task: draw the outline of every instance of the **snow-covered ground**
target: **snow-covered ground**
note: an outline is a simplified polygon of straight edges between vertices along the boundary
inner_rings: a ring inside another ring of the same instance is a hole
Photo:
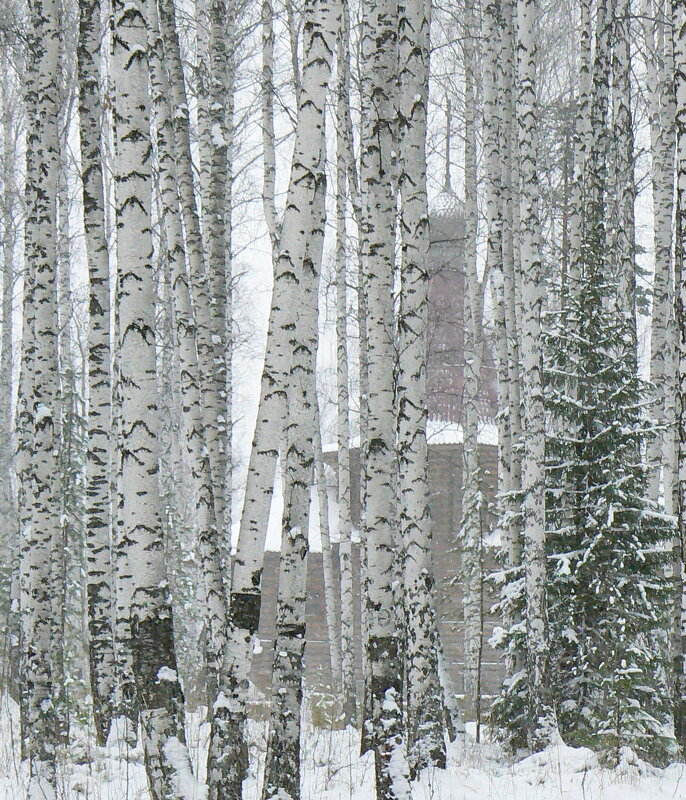
[[[600,768],[593,753],[583,748],[570,748],[560,744],[516,763],[511,763],[494,744],[476,744],[470,735],[450,746],[448,770],[426,770],[414,785],[414,800],[686,800],[686,765],[674,765],[661,771],[637,760],[629,753],[618,768],[611,770]],[[373,800],[373,766],[370,757],[358,758],[359,739],[353,730],[327,731],[307,726],[303,755],[304,763],[303,800]],[[64,800],[149,800],[141,751],[114,747],[98,750],[85,737],[73,746],[68,764],[62,769],[60,797]],[[16,709],[9,710],[4,701],[0,723],[0,800],[23,800],[27,776],[19,762],[16,738]],[[207,725],[201,723],[200,714],[188,719],[189,743],[197,774],[202,781],[204,770],[201,766],[206,746]],[[259,767],[264,755],[264,724],[252,725],[254,766]],[[187,800],[204,800],[205,794],[200,782],[188,781]],[[259,787],[253,777],[246,782],[246,800],[259,800]]]

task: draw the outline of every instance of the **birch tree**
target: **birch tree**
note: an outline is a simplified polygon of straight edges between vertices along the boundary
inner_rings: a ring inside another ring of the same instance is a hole
[[[509,569],[521,566],[522,534],[521,496],[522,484],[522,458],[521,325],[521,289],[518,277],[519,229],[519,205],[516,200],[516,187],[519,181],[519,171],[516,155],[518,136],[515,114],[516,61],[515,56],[515,5],[509,0],[501,0],[501,68],[498,72],[497,101],[490,99],[491,90],[486,82],[485,143],[489,168],[489,202],[497,201],[498,187],[501,193],[500,203],[488,212],[490,223],[489,254],[493,253],[493,271],[497,314],[496,319],[499,407],[499,495],[501,506],[501,526],[504,536],[504,548]],[[499,133],[488,131],[498,120],[500,107],[501,124]],[[502,251],[502,270],[496,256],[499,237]],[[511,675],[515,670],[514,660],[508,657],[508,671]],[[496,146],[501,157],[496,159]]]
[[[338,607],[338,594],[333,564],[330,516],[326,474],[322,443],[321,416],[318,396],[317,402],[314,409],[315,417],[313,446],[314,450],[314,479],[316,486],[318,505],[324,591],[324,600],[327,632],[329,639],[329,659],[334,692],[341,693],[341,648],[340,617]]]
[[[52,553],[59,534],[59,467],[55,437],[58,390],[58,372],[56,285],[56,207],[59,160],[58,105],[59,27],[57,2],[36,0],[29,5],[30,32],[25,98],[27,113],[27,147],[31,155],[26,164],[26,189],[25,256],[28,269],[24,289],[23,347],[19,393],[18,437],[19,447],[18,471],[21,484],[21,613],[23,654],[22,687],[25,714],[23,734],[30,771],[28,798],[57,798],[56,751],[59,735],[58,692],[52,672],[52,641],[57,613],[52,596]]]
[[[240,0],[212,0],[210,11],[210,93],[209,120],[211,128],[210,171],[207,209],[208,269],[211,304],[211,334],[214,347],[214,367],[213,376],[219,404],[217,417],[219,485],[214,490],[219,495],[218,516],[223,529],[231,532],[231,380],[232,346],[231,326],[232,312],[232,218],[233,192],[233,119],[238,39],[236,33],[244,3]],[[224,548],[225,554],[230,552],[230,532],[229,543]]]
[[[671,514],[674,503],[675,443],[674,406],[673,399],[676,395],[673,378],[674,340],[673,308],[674,304],[674,281],[672,255],[674,179],[674,134],[673,39],[660,6],[654,9],[652,3],[644,3],[644,35],[647,53],[646,59],[652,167],[651,173],[654,214],[654,232],[655,266],[652,290],[653,300],[651,322],[650,378],[656,389],[656,406],[653,412],[658,421],[668,424],[667,430],[650,442],[648,456],[651,467],[649,490],[652,501],[658,500],[661,474],[664,488],[665,509]],[[655,15],[654,25],[649,21]]]
[[[466,718],[476,720],[478,741],[480,733],[480,667],[482,643],[482,531],[478,439],[478,394],[481,357],[477,347],[478,304],[477,245],[478,212],[477,203],[476,99],[475,94],[476,64],[476,45],[475,16],[470,6],[465,22],[467,29],[465,48],[465,288],[463,305],[464,323],[463,468],[462,516],[459,537],[461,560],[460,578],[463,587],[464,637],[464,713]],[[490,100],[488,133],[490,193],[488,199],[491,204],[497,204],[495,164],[498,146],[494,91],[495,83],[495,16],[493,7],[489,5],[484,11],[484,20],[488,26],[484,31],[484,43],[491,52],[486,54],[486,80],[491,82],[486,95]],[[500,232],[497,225],[498,211],[491,206],[489,218],[489,256],[493,259],[500,259]]]
[[[115,181],[117,224],[117,269],[118,339],[121,401],[120,442],[118,461],[121,524],[120,543],[126,558],[118,561],[119,607],[129,618],[136,691],[150,792],[154,800],[181,797],[180,772],[191,772],[183,731],[183,697],[177,676],[172,617],[164,558],[157,457],[158,420],[154,316],[155,290],[151,229],[150,102],[148,86],[148,3],[144,0],[133,3],[113,3],[113,28],[112,79],[115,91]]]
[[[686,572],[684,565],[684,543],[686,539],[686,285],[684,263],[686,228],[686,4],[680,0],[673,3],[675,82],[676,174],[676,304],[675,313],[678,327],[677,352],[678,376],[678,403],[677,407],[678,439],[677,512],[680,551],[680,579],[676,582],[681,601],[680,640],[675,657],[676,700],[674,712],[677,741],[682,749],[686,746],[686,602],[685,598]]]
[[[194,318],[203,407],[206,411],[204,436],[209,455],[213,478],[215,510],[218,530],[223,532],[226,501],[225,489],[227,470],[226,410],[225,363],[221,345],[227,341],[222,335],[220,342],[216,341],[216,306],[212,301],[211,294],[217,287],[213,286],[205,256],[197,198],[192,154],[189,104],[185,84],[175,5],[173,0],[162,0],[159,5],[160,26],[164,42],[165,63],[168,70],[174,132],[174,149],[176,157],[176,173],[184,233],[184,244],[194,305]],[[213,232],[224,241],[225,222],[217,192],[221,190],[215,187],[214,196],[221,208],[213,210]],[[221,164],[225,154],[225,145],[221,143],[215,156]],[[213,251],[213,256],[225,258],[224,249]],[[219,126],[218,141],[226,132],[225,127]],[[202,116],[199,122],[202,132],[207,121]],[[201,181],[207,176],[209,190],[209,172],[202,171]],[[203,140],[201,151],[207,144],[209,157],[210,145]]]
[[[110,539],[112,531],[110,487],[111,377],[109,260],[104,206],[105,200],[102,168],[100,90],[100,6],[98,1],[83,0],[80,4],[78,58],[80,134],[85,240],[89,271],[89,308],[88,365],[89,397],[87,481],[88,618],[89,624],[90,672],[96,730],[99,744],[105,745],[114,711],[114,633],[112,625],[112,594],[113,578]]]
[[[303,658],[306,630],[305,612],[310,492],[314,476],[315,444],[315,425],[318,421],[315,375],[318,325],[318,283],[324,239],[325,211],[324,131],[322,130],[319,162],[316,166],[316,185],[313,200],[313,218],[301,270],[293,278],[293,290],[297,289],[300,301],[290,342],[291,353],[288,388],[288,411],[285,441],[284,505],[272,685],[272,703],[263,795],[264,800],[300,797],[300,721],[304,674]],[[327,38],[332,45],[335,41],[335,28]],[[326,24],[328,15],[325,10],[320,19]]]
[[[285,428],[289,369],[306,372],[305,365],[291,362],[294,345],[292,329],[294,323],[295,281],[308,269],[319,272],[315,243],[309,253],[310,267],[304,266],[308,236],[317,229],[317,195],[322,190],[320,171],[325,148],[324,127],[324,106],[331,73],[337,33],[337,10],[324,0],[313,0],[305,5],[305,35],[301,87],[290,180],[274,271],[274,281],[257,418],[248,469],[243,511],[233,566],[227,655],[228,695],[223,706],[226,717],[226,740],[216,745],[232,772],[227,776],[224,791],[238,798],[245,767],[245,743],[243,737],[252,639],[258,628],[261,599],[261,574],[267,525],[277,459]],[[289,633],[290,615],[300,615],[298,575],[294,574],[292,587],[280,601],[282,629],[297,662],[298,641],[304,634],[296,629]],[[300,509],[301,500],[299,493],[291,500],[293,519],[300,521],[294,526],[285,527],[284,543],[291,560],[303,545],[299,538],[308,534],[301,525],[309,513]],[[299,726],[294,720],[282,752],[287,759],[294,746],[291,734],[299,736]],[[297,436],[293,443],[296,461],[301,458],[304,430],[296,421]],[[299,703],[297,693],[284,698],[284,719]],[[305,467],[301,459],[293,479],[299,489]],[[274,773],[273,780],[287,779]],[[290,532],[293,527],[298,528],[297,537]],[[266,790],[273,784],[265,781]],[[298,674],[295,661],[292,668]]]
[[[437,640],[438,635],[434,596],[434,580],[431,559],[431,527],[428,479],[426,358],[427,346],[427,325],[429,221],[426,188],[426,110],[428,99],[429,25],[430,4],[422,0],[409,0],[398,4],[399,98],[398,103],[399,173],[398,181],[402,206],[400,226],[402,254],[399,332],[398,394],[399,497],[398,509],[404,553],[404,583],[407,638],[407,716],[412,769],[416,771],[429,764],[445,767],[445,745],[442,724],[441,688],[438,673]]]
[[[6,653],[8,661],[6,668],[13,697],[18,697],[16,684],[19,643],[13,640],[16,632],[17,615],[11,606],[13,587],[16,593],[17,519],[15,473],[13,458],[14,445],[13,438],[12,377],[15,354],[12,318],[14,287],[19,238],[18,221],[18,168],[16,154],[21,113],[20,97],[12,79],[11,62],[7,56],[0,59],[0,67],[4,76],[0,85],[0,99],[3,109],[0,120],[2,144],[0,154],[2,192],[0,196],[0,224],[2,231],[2,291],[1,310],[2,330],[0,342],[0,513],[4,521],[0,542],[5,566],[0,573],[1,577],[0,598],[2,618],[2,629],[5,633],[5,641],[11,643],[13,649]]]
[[[634,140],[631,104],[631,59],[629,26],[630,10],[630,0],[623,0],[615,6],[613,25],[612,74],[613,88],[613,137],[615,152],[615,215],[613,229],[613,246],[619,282],[619,304],[628,321],[627,333],[632,340],[634,349],[637,345],[636,314],[636,268],[635,253],[636,249],[634,208],[636,193],[634,173]]]
[[[348,186],[348,160],[350,156],[350,143],[348,137],[348,128],[350,81],[350,49],[349,45],[350,29],[349,8],[347,0],[342,0],[340,35],[338,53],[338,77],[336,105],[336,360],[337,386],[337,487],[339,540],[341,647],[341,683],[344,721],[349,724],[355,720],[356,710],[354,627],[354,607],[352,545],[350,435],[349,357],[348,349],[347,250],[346,214]]]
[[[367,438],[364,456],[366,474],[363,501],[368,574],[366,610],[368,630],[367,655],[369,662],[369,713],[367,735],[375,756],[376,791],[378,799],[410,797],[401,707],[403,694],[400,639],[395,612],[394,582],[397,566],[394,555],[395,481],[396,468],[395,455],[393,376],[393,302],[394,242],[390,232],[394,230],[395,205],[393,187],[393,135],[397,54],[397,32],[394,6],[385,0],[368,0],[362,4],[361,57],[361,88],[364,110],[361,133],[361,185],[363,196],[362,231],[368,311],[367,328],[369,389],[367,411]]]
[[[178,350],[180,395],[183,426],[183,448],[186,454],[192,487],[193,522],[197,532],[205,599],[207,635],[207,653],[210,703],[215,701],[220,686],[227,610],[226,603],[225,568],[222,557],[222,545],[215,514],[214,490],[209,452],[204,434],[212,425],[208,410],[203,406],[197,350],[197,327],[194,320],[181,221],[174,144],[174,130],[169,102],[169,83],[161,60],[162,44],[155,22],[151,26],[151,84],[157,131],[157,150],[166,264],[169,272]]]
[[[518,78],[516,113],[519,137],[521,278],[522,284],[522,334],[521,347],[523,390],[523,413],[526,433],[522,475],[524,556],[526,597],[527,663],[530,699],[529,745],[537,749],[548,744],[555,725],[554,714],[548,699],[549,682],[548,667],[549,648],[546,599],[547,576],[545,542],[544,473],[545,441],[542,378],[541,320],[542,289],[539,244],[540,233],[537,208],[538,194],[536,139],[537,114],[536,101],[536,45],[534,27],[539,11],[535,0],[517,0],[517,30]]]

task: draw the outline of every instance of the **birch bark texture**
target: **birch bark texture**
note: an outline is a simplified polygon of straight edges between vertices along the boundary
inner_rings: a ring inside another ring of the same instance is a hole
[[[90,673],[97,740],[101,746],[106,743],[114,712],[115,665],[114,660],[114,634],[112,614],[112,588],[114,584],[111,544],[112,527],[110,481],[112,415],[111,406],[112,380],[111,371],[109,259],[105,215],[105,199],[102,166],[102,119],[100,90],[101,68],[101,49],[100,0],[81,0],[79,7],[79,39],[77,52],[82,185],[85,240],[89,277],[88,378],[89,389],[87,473],[87,585]]]
[[[398,66],[397,134],[399,145],[398,185],[401,203],[400,225],[401,237],[401,291],[397,383],[398,423],[398,515],[404,552],[404,590],[407,638],[406,645],[408,752],[413,773],[431,764],[444,768],[446,763],[442,716],[442,696],[438,670],[438,635],[431,547],[432,539],[428,480],[426,355],[427,339],[429,222],[426,183],[426,137],[428,90],[430,0],[402,0],[398,4]]]
[[[336,6],[325,0],[308,0],[304,8],[305,17],[301,87],[290,179],[274,271],[274,280],[258,411],[250,457],[239,535],[233,565],[227,648],[228,696],[221,701],[226,717],[226,740],[219,749],[232,771],[224,790],[232,797],[240,797],[246,750],[243,738],[252,640],[259,624],[264,548],[277,459],[283,444],[288,406],[288,390],[293,370],[305,370],[304,363],[293,362],[296,285],[308,269],[318,272],[321,255],[317,255],[319,218],[318,198],[323,189],[323,162],[325,149],[324,108],[336,45],[338,17]],[[291,559],[303,549],[298,537],[307,537],[307,530],[284,523],[284,545],[291,548]],[[296,616],[300,614],[298,577],[294,575],[293,597],[283,597],[283,634],[290,637],[287,606],[294,603]],[[300,507],[302,502],[299,495],[291,501],[286,498],[285,520],[289,513],[304,520]],[[297,661],[299,631],[292,629],[293,658]],[[302,422],[296,422],[297,440],[302,434]],[[306,244],[314,231],[311,249],[307,253]],[[288,700],[299,704],[296,693]],[[299,528],[294,540],[292,533],[293,527]],[[301,478],[294,475],[293,480],[299,484]],[[293,445],[302,449],[302,440]],[[272,785],[265,781],[265,791]]]
[[[207,637],[207,654],[211,703],[215,700],[221,673],[225,636],[227,591],[221,554],[221,543],[215,514],[214,491],[209,451],[205,436],[212,423],[202,402],[200,373],[197,352],[197,327],[194,320],[181,221],[174,145],[175,141],[169,86],[162,59],[162,43],[154,9],[151,14],[151,50],[150,67],[157,136],[157,147],[162,223],[166,250],[164,255],[170,278],[179,365],[181,406],[183,429],[183,445],[191,478],[195,528],[199,549],[205,598]]]
[[[630,40],[630,0],[622,0],[614,6],[612,62],[613,104],[613,138],[615,154],[615,195],[614,202],[613,247],[618,284],[618,302],[627,322],[627,335],[630,339],[629,345],[637,358],[636,285],[636,248],[634,207],[636,196],[636,188],[634,172],[634,137],[631,104],[631,70],[632,66]]]
[[[310,226],[303,231],[306,241],[303,258],[290,275],[291,298],[299,297],[289,338],[290,364],[287,387],[287,415],[284,456],[284,505],[272,683],[272,709],[267,751],[264,800],[300,797],[300,758],[301,710],[304,677],[305,613],[310,492],[314,477],[315,451],[319,420],[315,377],[318,337],[318,293],[326,220],[326,149],[325,106],[336,47],[340,14],[336,2],[313,2],[304,8],[304,53],[298,122],[307,113],[314,126],[304,133],[303,148],[313,185],[313,193],[305,220]],[[280,258],[290,243],[285,237],[289,231],[284,227]]]
[[[364,496],[367,561],[367,591],[366,610],[368,631],[367,652],[369,675],[369,704],[366,736],[374,752],[377,799],[396,800],[410,797],[406,748],[402,722],[403,675],[401,646],[395,609],[394,583],[397,571],[394,542],[397,464],[395,455],[394,370],[394,319],[393,298],[395,207],[393,180],[394,162],[395,89],[397,69],[397,6],[388,0],[365,0],[362,4],[361,53],[361,89],[364,112],[362,119],[360,180],[363,197],[362,232],[367,302],[367,337],[368,385]]]
[[[52,594],[52,553],[60,531],[59,508],[59,471],[56,435],[58,391],[58,371],[56,283],[57,263],[56,238],[56,207],[59,166],[58,89],[56,82],[59,71],[59,8],[56,0],[33,0],[29,5],[30,22],[29,51],[25,97],[27,113],[27,148],[31,155],[27,160],[25,198],[27,213],[24,232],[27,270],[24,289],[23,348],[19,391],[18,440],[19,444],[18,465],[21,503],[20,588],[22,655],[23,742],[29,762],[28,800],[56,798],[56,751],[59,737],[58,700],[59,690],[52,672],[52,642],[56,616]]]
[[[185,84],[176,8],[173,0],[161,0],[159,7],[159,19],[164,42],[165,65],[169,72],[169,79],[176,160],[176,172],[183,224],[184,243],[192,293],[196,339],[200,372],[202,403],[206,414],[204,435],[209,454],[214,486],[215,513],[218,531],[224,532],[223,518],[226,501],[225,493],[226,475],[226,439],[223,434],[226,413],[221,410],[226,397],[226,391],[222,394],[221,385],[224,378],[218,375],[219,370],[226,374],[218,360],[219,344],[214,341],[215,320],[213,316],[214,307],[211,300],[211,283],[203,244],[192,154],[189,104]],[[199,122],[202,136],[207,120],[202,116]],[[202,169],[201,184],[206,177],[209,182],[209,170]],[[201,138],[201,153],[207,144],[209,154],[211,147]]]
[[[465,17],[467,32],[465,47],[465,288],[463,306],[464,332],[463,457],[462,515],[459,536],[461,560],[460,577],[463,589],[464,635],[464,714],[466,719],[476,721],[477,741],[480,736],[480,667],[482,643],[482,532],[478,440],[478,394],[481,357],[477,350],[478,316],[477,234],[478,224],[477,193],[476,102],[475,94],[476,66],[476,19],[471,7]],[[488,124],[486,140],[489,146],[487,160],[489,171],[489,257],[500,258],[500,233],[498,229],[496,153],[498,131],[493,88],[486,88],[485,97],[490,100],[486,117]],[[484,8],[484,46],[492,52],[495,48],[495,18],[493,6]],[[495,58],[487,52],[485,60],[486,81],[493,87],[495,82]]]
[[[658,421],[666,425],[666,430],[655,436],[648,446],[648,458],[651,469],[649,480],[650,499],[656,502],[659,496],[661,476],[666,512],[674,513],[675,455],[675,375],[674,269],[672,253],[674,197],[675,107],[673,78],[674,74],[673,39],[670,26],[666,26],[663,9],[647,0],[643,6],[644,32],[647,54],[646,58],[652,167],[651,171],[654,214],[654,232],[655,266],[652,290],[653,301],[651,323],[650,379],[656,390],[654,416]],[[655,20],[654,26],[650,21],[653,16]]]
[[[351,154],[348,132],[350,93],[350,12],[347,0],[342,0],[340,36],[338,50],[338,79],[336,105],[336,358],[337,384],[337,482],[340,580],[341,680],[344,719],[347,724],[354,723],[357,705],[355,675],[354,620],[354,604],[352,546],[350,432],[350,412],[348,330],[348,282],[346,218],[348,185],[348,160]]]
[[[681,601],[680,639],[675,658],[676,695],[674,712],[675,720],[675,734],[681,747],[686,747],[686,603],[684,599],[686,583],[686,571],[684,565],[684,549],[686,541],[686,271],[684,267],[684,255],[686,251],[686,1],[677,0],[673,4],[675,80],[676,176],[676,299],[675,311],[678,328],[677,348],[678,384],[677,423],[678,427],[677,518],[679,540],[679,578],[676,582]]]
[[[527,665],[529,687],[529,745],[536,750],[546,746],[554,732],[555,724],[554,713],[547,698],[549,686],[548,665],[549,646],[547,616],[544,488],[545,440],[542,374],[541,309],[543,299],[541,278],[540,231],[538,212],[536,64],[535,26],[539,13],[536,0],[517,0],[517,72],[518,76],[516,114],[518,129],[520,190],[520,253],[522,320],[521,354],[523,386],[523,414],[526,434],[523,461],[522,491],[523,495],[523,524],[526,606]]]
[[[121,402],[120,437],[118,459],[121,525],[122,571],[118,572],[119,612],[129,616],[134,678],[150,792],[153,800],[174,800],[181,797],[180,771],[192,774],[183,734],[183,698],[177,672],[173,633],[173,621],[165,565],[160,493],[158,483],[158,426],[155,323],[155,275],[152,261],[151,200],[152,195],[148,42],[149,7],[146,0],[114,1],[113,10],[112,80],[117,89],[115,96],[115,185],[117,228],[117,297],[119,320],[118,338]]]
[[[18,219],[18,166],[16,155],[21,115],[18,109],[19,92],[10,79],[8,64],[9,59],[0,57],[0,67],[4,74],[0,87],[0,97],[4,110],[0,120],[2,187],[0,198],[0,224],[2,228],[2,295],[1,306],[2,332],[0,338],[0,512],[3,522],[0,535],[0,547],[5,566],[0,571],[0,601],[4,617],[2,627],[6,640],[12,644],[7,670],[10,693],[15,700],[19,698],[18,671],[20,649],[17,635],[18,615],[15,601],[18,585],[18,572],[16,562],[18,552],[15,447],[13,431],[15,420],[12,405],[12,379],[15,354],[13,323],[13,297],[16,273],[17,244],[19,240]]]
[[[337,587],[333,564],[333,555],[331,537],[331,525],[326,473],[322,443],[321,416],[319,405],[319,394],[317,394],[317,401],[314,408],[315,417],[313,446],[315,462],[314,479],[316,486],[318,504],[324,590],[324,600],[327,631],[329,639],[329,660],[334,691],[339,693],[341,688],[341,649],[340,618]]]
[[[315,207],[313,225],[309,232],[304,261],[299,275],[294,276],[294,286],[300,299],[290,343],[292,353],[288,387],[288,411],[285,442],[284,504],[272,682],[272,707],[267,752],[263,800],[280,800],[285,797],[295,800],[301,797],[300,776],[301,709],[303,693],[306,622],[305,613],[310,493],[314,475],[315,445],[315,425],[318,421],[315,377],[318,317],[318,283],[323,247],[325,220],[325,191],[324,152],[322,148],[313,203]]]

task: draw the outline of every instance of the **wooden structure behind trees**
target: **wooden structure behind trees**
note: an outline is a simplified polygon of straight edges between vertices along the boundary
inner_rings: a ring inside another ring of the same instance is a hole
[[[460,576],[460,551],[458,537],[462,512],[463,461],[461,421],[464,384],[464,336],[463,299],[465,290],[464,257],[465,225],[463,203],[454,191],[447,187],[430,204],[431,241],[429,260],[428,362],[427,369],[429,420],[429,489],[433,535],[432,554],[436,582],[439,625],[448,668],[457,690],[463,691],[464,628]],[[307,641],[305,655],[305,678],[309,688],[331,686],[329,634],[327,630],[321,553],[311,553],[308,566],[307,589]],[[497,436],[493,420],[497,405],[495,366],[490,348],[486,346],[482,366],[479,404],[483,425],[479,440],[483,486],[488,506],[492,507],[497,487]],[[268,552],[265,556],[263,579],[264,592],[258,634],[261,644],[252,661],[252,681],[265,692],[270,684],[279,554]],[[484,641],[481,689],[483,696],[497,693],[505,673],[499,656],[487,643],[497,618],[487,613],[496,595],[484,595]],[[355,655],[357,683],[361,692],[362,670],[362,649],[360,627],[360,568],[359,545],[353,547],[355,614]],[[354,530],[360,531],[361,516],[359,447],[351,447],[351,512]],[[325,447],[325,460],[328,467],[329,503],[334,504],[337,466],[336,446]],[[495,567],[495,542],[488,542],[491,546],[485,550],[485,575]],[[336,572],[334,586],[339,587],[338,556],[336,551],[333,558]],[[333,520],[336,515],[332,507],[330,515]]]
[[[459,581],[460,554],[455,539],[461,516],[462,448],[460,443],[429,445],[429,470],[430,500],[433,528],[433,561],[436,583],[439,627],[449,672],[458,691],[462,692],[463,672],[463,640],[462,591]],[[326,623],[322,561],[321,552],[310,552],[308,563],[306,619],[308,632],[305,653],[305,686],[311,690],[324,689],[331,686],[328,633]],[[251,678],[260,691],[267,692],[271,684],[271,669],[279,553],[271,551],[265,554],[263,578],[263,599],[258,633],[260,648],[253,654]],[[482,657],[482,696],[490,696],[498,692],[505,673],[502,654],[487,645],[494,626],[499,623],[498,617],[488,612],[496,597],[487,589],[484,596],[484,645]],[[358,690],[362,688],[362,655],[360,629],[360,571],[359,544],[353,544],[353,568],[355,607],[355,659]],[[493,503],[496,487],[497,449],[494,442],[480,444],[480,456],[484,469],[483,483],[487,501]],[[354,448],[351,452],[352,500],[353,525],[358,529],[360,518],[359,487],[359,451]],[[486,573],[495,567],[495,548],[486,552]],[[334,544],[334,585],[338,586],[338,545]],[[335,452],[328,451],[325,455],[328,466],[333,467],[335,463]]]

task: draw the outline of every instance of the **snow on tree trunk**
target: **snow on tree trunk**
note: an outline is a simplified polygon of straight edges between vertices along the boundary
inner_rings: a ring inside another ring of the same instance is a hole
[[[368,435],[369,362],[368,355],[368,308],[365,263],[367,245],[363,220],[362,188],[360,184],[353,146],[353,133],[351,113],[348,106],[347,115],[346,139],[348,156],[348,179],[353,215],[358,231],[355,253],[356,268],[355,275],[356,282],[355,291],[356,302],[355,317],[358,340],[358,385],[359,407],[358,415],[359,445],[358,452],[360,456],[367,451]],[[361,596],[366,598],[368,570],[366,534],[366,507],[361,503],[360,514],[360,538],[359,555]],[[367,657],[362,658],[363,685],[362,705],[358,708],[358,717],[363,720],[368,706],[369,684],[369,665]],[[363,650],[366,654],[368,635],[367,602],[361,602],[359,606],[360,614],[361,641]],[[366,492],[366,469],[359,468],[359,497],[364,499]],[[362,725],[361,751],[363,755],[368,749],[367,726]],[[360,101],[365,102],[363,96]]]
[[[121,403],[119,473],[121,527],[120,542],[125,559],[118,577],[129,616],[136,692],[150,792],[153,800],[174,800],[182,797],[181,777],[191,770],[183,732],[183,697],[176,669],[172,616],[165,565],[157,455],[158,429],[155,321],[155,278],[152,260],[150,136],[148,74],[148,3],[144,0],[129,2],[114,1],[113,10],[112,80],[115,90],[115,189],[117,214],[118,338]]]
[[[222,699],[221,712],[224,716],[222,739],[211,743],[228,766],[222,789],[231,797],[239,797],[246,766],[246,746],[243,737],[252,639],[258,628],[261,600],[261,578],[266,534],[277,459],[284,431],[286,411],[286,391],[291,355],[290,346],[295,307],[294,281],[303,268],[307,236],[316,224],[316,200],[320,179],[318,175],[325,147],[324,132],[324,106],[335,48],[337,17],[333,8],[323,0],[311,0],[305,7],[306,18],[301,98],[296,126],[293,160],[277,258],[256,426],[249,462],[242,516],[233,568],[226,665],[228,696]]]
[[[56,301],[56,209],[59,162],[58,106],[59,42],[59,9],[56,0],[33,0],[29,5],[29,59],[25,87],[27,148],[30,154],[26,164],[25,278],[24,297],[23,343],[17,427],[19,445],[18,472],[21,485],[20,525],[21,529],[21,631],[23,647],[22,688],[25,715],[22,733],[29,762],[30,776],[28,798],[56,799],[56,751],[59,734],[57,706],[60,687],[55,685],[52,669],[52,644],[57,609],[52,596],[52,553],[60,532],[59,507],[59,469],[56,435],[58,388],[57,310]]]
[[[527,664],[529,687],[530,713],[528,737],[531,748],[539,749],[549,742],[555,725],[554,714],[548,699],[549,688],[548,663],[549,648],[547,623],[544,482],[545,441],[542,372],[541,324],[542,286],[541,259],[539,249],[540,229],[538,215],[536,68],[536,46],[534,28],[538,15],[536,0],[517,0],[517,32],[518,78],[516,111],[519,135],[520,206],[521,224],[520,231],[522,299],[522,342],[521,347],[525,436],[522,483],[523,499],[523,529],[526,600]]]
[[[195,63],[193,73],[195,94],[197,106],[197,126],[196,137],[199,155],[199,169],[198,192],[203,216],[208,206],[211,157],[210,91],[210,31],[211,27],[210,14],[211,0],[195,0],[194,6],[195,38]],[[204,250],[208,251],[207,231],[208,225],[203,217],[203,236]]]
[[[88,369],[89,394],[87,473],[87,582],[90,678],[97,740],[101,746],[106,743],[114,711],[115,666],[114,661],[114,635],[112,615],[112,593],[113,579],[111,541],[112,526],[110,488],[111,385],[110,354],[110,296],[109,263],[104,205],[105,201],[102,168],[100,90],[100,44],[101,40],[100,7],[98,0],[81,0],[80,7],[78,51],[79,110],[85,241],[89,275]]]
[[[368,384],[366,444],[363,459],[366,474],[363,499],[367,569],[366,606],[368,632],[369,694],[365,726],[367,739],[375,754],[376,793],[379,800],[409,798],[410,792],[402,719],[403,678],[402,651],[396,615],[396,598],[394,587],[397,571],[394,534],[396,497],[396,440],[394,427],[394,388],[393,301],[395,202],[393,182],[394,160],[393,135],[397,62],[397,33],[396,6],[388,0],[365,0],[362,5],[361,54],[361,91],[364,110],[361,133],[361,185],[363,197],[362,231],[367,307],[367,334]]]
[[[431,561],[431,523],[429,507],[427,426],[427,389],[426,380],[429,224],[426,185],[426,118],[428,94],[429,36],[430,3],[423,0],[403,0],[398,5],[399,96],[397,101],[399,152],[399,186],[402,208],[400,223],[402,253],[397,400],[398,404],[398,514],[404,553],[404,588],[407,640],[406,644],[408,748],[412,770],[416,772],[429,764],[445,767],[446,761],[442,719],[442,697],[438,672],[437,637],[433,567]]]
[[[68,184],[70,177],[70,160],[68,156],[68,140],[74,97],[70,56],[67,52],[67,34],[63,32],[60,43],[60,67],[58,103],[60,107],[59,138],[60,162],[57,190],[57,265],[56,298],[58,313],[58,353],[59,375],[56,408],[56,435],[58,443],[59,483],[58,489],[60,530],[53,543],[52,570],[53,596],[59,610],[54,619],[52,659],[53,683],[58,686],[57,696],[60,743],[67,745],[69,738],[69,718],[66,693],[67,689],[65,657],[66,653],[65,630],[68,598],[67,593],[69,546],[70,507],[75,482],[70,471],[70,460],[73,454],[71,436],[74,421],[71,406],[74,378],[71,347],[71,318],[73,310],[70,285],[70,269],[71,255],[69,221],[71,206]],[[69,12],[62,5],[60,11],[63,20]]]
[[[355,602],[353,586],[351,495],[349,366],[348,337],[346,200],[348,185],[347,178],[350,147],[348,136],[348,124],[350,93],[349,58],[350,19],[347,0],[341,0],[341,25],[338,55],[338,77],[336,109],[336,303],[337,437],[337,487],[339,540],[341,652],[341,684],[344,720],[346,724],[354,724],[356,715],[355,655],[354,639],[354,612]]]

